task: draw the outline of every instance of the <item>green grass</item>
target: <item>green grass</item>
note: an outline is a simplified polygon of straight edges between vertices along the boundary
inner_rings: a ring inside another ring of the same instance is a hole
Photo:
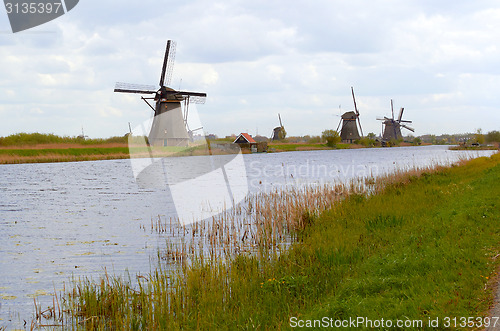
[[[27,157],[32,157],[55,154],[68,156],[69,155],[73,156],[94,155],[118,154],[122,153],[129,154],[129,147],[109,147],[105,148],[93,147],[91,148],[61,148],[39,149],[0,149],[0,155],[11,155]]]
[[[0,147],[17,146],[28,146],[43,144],[59,144],[66,143],[86,145],[117,143],[128,143],[128,139],[126,136],[120,137],[112,137],[104,139],[84,139],[76,137],[63,137],[52,134],[30,133],[19,133],[0,138]]]
[[[493,298],[490,280],[498,264],[495,260],[500,248],[500,207],[498,203],[500,175],[500,154],[474,160],[464,165],[416,176],[408,175],[395,183],[388,183],[382,193],[371,195],[352,195],[317,217],[307,212],[303,215],[305,227],[295,236],[299,239],[285,252],[274,254],[264,251],[260,254],[241,254],[226,263],[199,261],[175,273],[158,268],[134,287],[129,279],[106,277],[100,281],[80,280],[65,299],[74,317],[73,327],[92,329],[219,329],[223,330],[252,329],[289,329],[289,319],[294,316],[304,320],[322,318],[345,319],[363,316],[373,319],[420,319],[427,322],[429,318],[484,316]]]

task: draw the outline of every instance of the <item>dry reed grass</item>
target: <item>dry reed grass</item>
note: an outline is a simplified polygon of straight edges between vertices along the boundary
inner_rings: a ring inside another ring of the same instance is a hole
[[[230,259],[239,254],[261,254],[268,255],[278,253],[300,238],[302,232],[319,214],[350,195],[362,195],[377,194],[394,185],[404,185],[423,175],[438,171],[446,167],[435,164],[427,167],[399,169],[389,174],[352,179],[347,183],[330,183],[319,185],[312,185],[277,187],[269,192],[260,192],[247,196],[244,201],[234,208],[223,212],[209,220],[205,220],[186,226],[181,226],[177,218],[167,218],[160,216],[151,219],[149,231],[167,235],[165,248],[159,250],[158,255],[159,260],[172,264],[178,263],[183,264],[201,260],[213,262]],[[142,230],[147,231],[147,226],[141,226]],[[465,158],[457,163],[465,163]]]
[[[108,154],[102,155],[97,154],[95,155],[64,155],[53,153],[55,154],[50,153],[50,154],[31,156],[7,155],[0,155],[0,164],[11,164],[34,163],[40,163],[63,162],[90,161],[103,160],[120,159],[124,159],[129,158],[129,154],[119,153]]]

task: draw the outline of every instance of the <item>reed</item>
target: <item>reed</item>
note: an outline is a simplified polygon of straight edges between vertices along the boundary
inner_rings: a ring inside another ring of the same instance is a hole
[[[488,280],[498,264],[494,257],[499,255],[500,213],[498,206],[499,189],[495,184],[500,178],[500,154],[489,158],[482,158],[449,168],[438,167],[400,171],[393,175],[355,180],[345,185],[319,185],[255,194],[230,212],[222,213],[220,217],[188,227],[175,226],[175,221],[159,217],[151,220],[150,231],[171,234],[165,249],[158,252],[158,264],[150,273],[133,278],[106,275],[99,280],[81,279],[74,282],[71,290],[63,296],[64,308],[70,311],[65,321],[67,329],[255,329],[288,328],[290,316],[344,318],[360,316],[375,318],[420,318],[452,316],[483,316],[492,299],[491,284]]]

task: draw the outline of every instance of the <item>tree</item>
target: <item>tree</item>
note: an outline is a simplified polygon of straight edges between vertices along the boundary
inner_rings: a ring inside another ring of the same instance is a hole
[[[319,136],[313,136],[308,138],[307,143],[312,143],[310,144],[319,143],[321,142],[321,137]]]
[[[327,141],[327,146],[331,147],[335,147],[337,143],[341,142],[341,138],[338,132],[334,130],[326,130],[322,132],[322,139]]]
[[[482,134],[482,129],[477,129],[475,134],[474,135],[474,139],[475,143],[477,143],[481,145],[485,143],[485,137],[483,133]]]
[[[491,131],[487,133],[485,138],[486,142],[490,143],[495,142],[500,142],[500,132],[498,131]]]
[[[375,133],[371,132],[367,134],[367,138],[373,140],[377,139],[376,138],[376,137]]]

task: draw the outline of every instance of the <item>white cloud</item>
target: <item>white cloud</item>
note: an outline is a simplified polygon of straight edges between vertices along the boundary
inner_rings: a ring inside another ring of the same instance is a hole
[[[494,1],[455,1],[452,6],[434,1],[404,2],[392,0],[362,1],[300,0],[292,3],[282,0],[267,0],[218,2],[199,0],[170,4],[166,7],[154,1],[88,1],[81,2],[68,14],[43,26],[19,34],[0,34],[0,108],[7,120],[0,123],[0,136],[27,130],[74,135],[80,134],[82,124],[88,136],[101,137],[124,134],[129,122],[139,123],[153,113],[138,95],[117,94],[112,92],[116,81],[158,85],[166,39],[177,40],[176,62],[172,80],[172,87],[208,93],[207,104],[198,107],[205,129],[221,136],[259,127],[259,132],[270,132],[276,124],[278,111],[283,115],[289,135],[318,134],[329,126],[336,127],[338,108],[352,109],[350,87],[354,85],[364,131],[380,131],[376,116],[387,115],[391,98],[406,109],[408,118],[413,119],[417,134],[470,131],[469,127],[482,127],[485,131],[497,129],[499,97],[496,88],[499,83],[500,6]],[[471,113],[478,110],[485,116],[470,117]],[[446,126],[435,124],[435,118],[446,122]],[[29,113],[38,108],[42,113]]]

